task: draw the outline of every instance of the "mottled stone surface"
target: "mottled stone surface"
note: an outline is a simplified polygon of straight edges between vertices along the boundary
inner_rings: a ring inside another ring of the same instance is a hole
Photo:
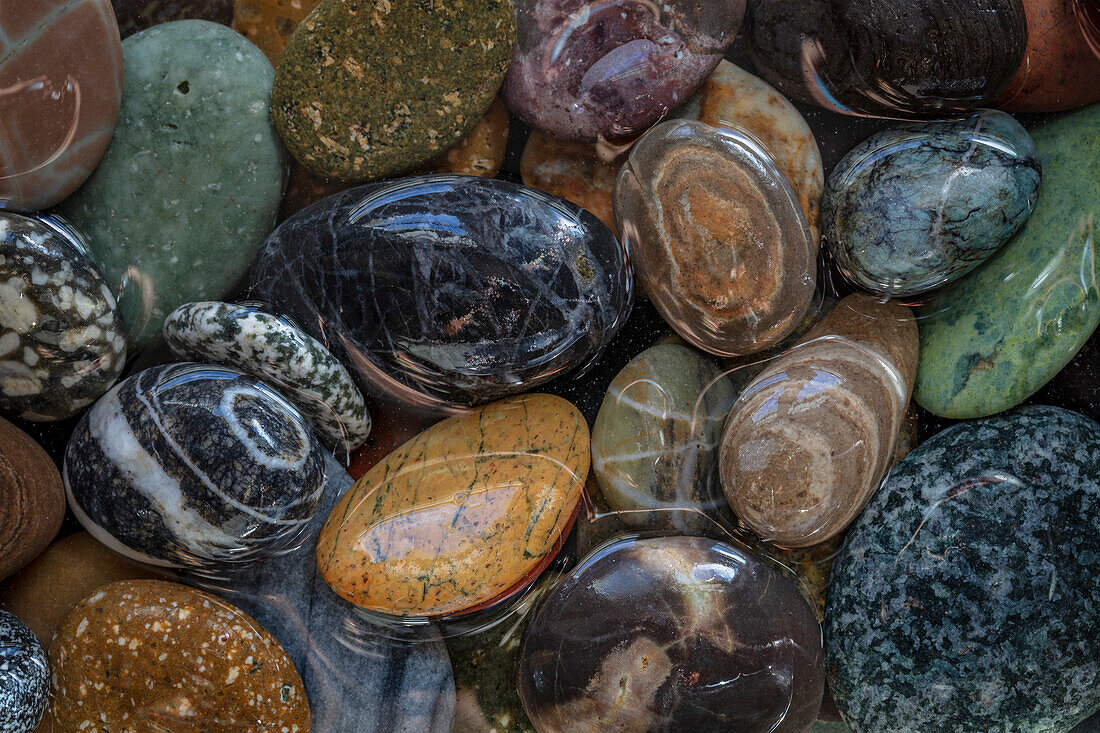
[[[45,651],[33,633],[16,617],[0,609],[0,705],[0,729],[7,733],[34,733],[41,719],[47,705],[49,690],[49,668]]]
[[[784,97],[766,82],[727,61],[722,61],[705,81],[700,91],[700,121],[714,127],[741,128],[751,133],[766,149],[776,166],[794,191],[808,222],[814,247],[820,242],[820,212],[824,178],[820,152],[812,131],[798,110]]]
[[[1100,439],[1100,425],[1076,413],[1042,406],[948,428],[914,450],[891,474],[853,526],[833,567],[827,600],[825,624],[828,680],[841,712],[857,733],[961,733],[1065,731],[1099,708],[1100,628],[1100,470],[1095,447]]]
[[[472,610],[527,586],[555,554],[573,522],[590,462],[588,426],[574,405],[554,396],[535,394],[505,399],[439,423],[397,449],[365,474],[331,511],[317,541],[317,559],[323,577],[339,595],[364,608],[393,615],[436,616]]]
[[[812,545],[838,535],[856,518],[892,463],[895,440],[904,422],[917,364],[917,327],[910,310],[891,301],[881,303],[866,295],[852,295],[845,298],[791,350],[768,365],[739,396],[730,413],[722,437],[719,460],[722,487],[737,517],[761,538],[789,548]]]
[[[811,304],[815,286],[816,252],[803,211],[790,187],[767,154],[755,140],[738,131],[712,127],[698,122],[673,120],[651,129],[636,143],[620,173],[615,190],[615,212],[624,240],[628,242],[639,285],[676,332],[692,345],[724,357],[758,352],[778,343],[796,327]]]
[[[240,609],[208,593],[174,583],[150,580],[117,581],[97,590],[72,609],[51,643],[49,656],[52,669],[50,718],[55,730],[72,731],[100,728],[119,733],[141,733],[152,730],[183,730],[200,721],[216,721],[222,729],[280,733],[309,732],[309,704],[298,671],[274,637]]]
[[[44,550],[58,532],[65,512],[65,494],[60,474],[50,457],[31,437],[0,417],[0,581],[27,564]]]
[[[515,14],[510,0],[455,0],[445,3],[425,3],[418,0],[325,0],[297,26],[280,58],[272,93],[272,118],[293,156],[315,175],[357,183],[393,176],[430,160],[462,139],[487,111],[499,89],[515,46]]]
[[[203,301],[184,305],[170,313],[164,324],[164,337],[173,354],[182,360],[197,361],[236,369],[266,382],[294,403],[316,432],[328,445],[349,450],[359,447],[369,434],[371,425],[363,397],[346,368],[320,343],[287,318],[273,315],[256,306],[245,304],[237,305],[214,301]]]
[[[695,512],[705,515],[718,514],[727,506],[718,481],[717,450],[725,418],[736,397],[734,387],[715,364],[687,347],[664,343],[647,349],[628,363],[611,382],[592,430],[592,465],[603,497],[612,510],[623,512],[622,518],[629,524],[640,528],[673,528],[689,533],[697,525]],[[669,513],[668,509],[689,510]]]
[[[231,369],[188,363],[151,368],[127,379],[110,391],[81,419],[65,451],[64,478],[71,509],[94,537],[126,556],[155,565],[182,567],[198,571],[271,554],[294,542],[317,509],[324,481],[323,452],[298,410],[268,386]]]
[[[261,52],[229,28],[199,19],[164,23],[127,38],[122,47],[126,71],[119,124],[107,154],[88,182],[61,207],[61,211],[88,239],[90,250],[119,299],[131,346],[146,346],[159,335],[164,316],[178,305],[190,301],[222,297],[236,284],[275,220],[284,180],[286,155],[270,122],[269,103],[273,69]]]
[[[607,225],[610,230],[617,231],[613,208],[613,190],[623,159],[616,151],[608,150],[606,160],[594,144],[560,141],[536,130],[532,130],[523,151],[521,159],[521,177],[525,185],[542,190],[567,200],[591,212]]]
[[[676,0],[656,5],[631,1],[595,2],[591,0],[516,0],[519,43],[502,90],[511,110],[533,127],[555,138],[578,142],[621,139],[637,135],[685,102],[720,60],[737,33],[744,10],[744,0],[711,0],[706,3]]]
[[[847,114],[906,117],[939,115],[986,106],[1006,87],[1023,59],[1028,35],[1022,0],[901,0],[895,3],[853,2],[846,0],[757,0],[749,5],[745,18],[745,37],[750,55],[759,74],[788,97]]]
[[[193,19],[204,20],[229,25],[233,19],[233,0],[111,0],[117,20],[120,33],[123,38],[155,25],[172,21]]]
[[[1075,7],[1079,0],[1023,0],[1029,32],[1025,56],[1010,84],[993,103],[996,107],[1017,112],[1050,112],[1071,109],[1100,101],[1100,54],[1094,53],[1085,30],[1077,22]],[[1096,6],[1095,0],[1080,0],[1081,7],[1089,5]]]
[[[0,24],[0,105],[0,207],[27,210],[45,209],[63,200],[86,180],[106,151],[118,118],[123,80],[123,62],[118,29],[109,0],[18,0],[6,4]]]
[[[369,390],[420,404],[456,403],[475,404],[529,389],[594,360],[625,320],[632,301],[633,285],[623,245],[592,215],[560,199],[509,182],[458,176],[425,176],[360,187],[335,195],[287,220],[269,237],[252,270],[253,294],[292,317],[335,352]]]
[[[67,222],[52,216],[39,218],[0,212],[0,411],[32,421],[52,421],[72,417],[114,385],[126,362],[125,329],[114,295],[89,256],[83,238]]]
[[[519,691],[527,712],[539,731],[666,730],[733,730],[751,733],[805,731],[813,722],[821,703],[824,679],[819,625],[798,590],[763,562],[744,551],[719,542],[692,536],[620,541],[590,555],[552,590],[526,629],[519,664]]]
[[[1031,132],[1045,173],[1041,194],[1029,220],[1011,241],[977,270],[945,289],[920,314],[921,358],[914,393],[923,408],[943,417],[968,418],[989,415],[1011,408],[1039,389],[1071,360],[1100,322],[1100,289],[1096,283],[1097,257],[1095,231],[1100,214],[1100,105],[1095,105],[1052,121]]]
[[[996,111],[984,111],[964,118],[898,125],[875,134],[852,149],[831,172],[823,206],[824,231],[829,249],[845,276],[864,289],[893,296],[913,296],[943,286],[964,276],[990,257],[1024,224],[1040,195],[1041,167],[1038,154],[1028,132],[1009,115]]]

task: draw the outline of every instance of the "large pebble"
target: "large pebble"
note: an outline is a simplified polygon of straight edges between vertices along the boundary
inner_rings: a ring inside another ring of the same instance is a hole
[[[72,417],[107,391],[121,374],[126,358],[125,328],[114,295],[89,257],[83,237],[64,221],[54,216],[38,218],[0,212],[0,410],[33,421],[53,421]]]
[[[53,461],[33,439],[10,423],[0,417],[0,581],[27,564],[46,548],[60,528],[65,511],[65,497],[62,479]]]
[[[1053,407],[1028,407],[1011,414],[953,426],[919,446],[895,468],[853,526],[832,569],[826,605],[825,630],[829,683],[840,710],[856,733],[987,733],[991,731],[1064,731],[1100,708],[1100,585],[1096,580],[1100,567],[1100,425],[1075,413]]]
[[[322,575],[338,594],[361,607],[391,615],[436,616],[472,610],[527,586],[556,552],[574,520],[590,461],[588,425],[573,405],[555,396],[535,394],[502,400],[441,422],[404,444],[367,472],[333,509],[317,540],[317,557]]]
[[[90,534],[125,556],[154,565],[207,569],[226,563],[238,563],[276,552],[297,539],[318,507],[324,479],[323,452],[298,410],[268,386],[233,370],[191,363],[150,368],[121,382],[84,415],[71,437],[64,459],[64,478],[71,509]]]
[[[49,691],[49,668],[45,651],[33,633],[17,617],[0,609],[0,689],[0,729],[6,733],[33,733],[41,720],[48,701]]]
[[[519,664],[519,690],[525,709],[539,731],[743,731],[747,733],[802,733],[813,723],[821,704],[824,682],[820,629],[809,606],[795,587],[759,559],[733,546],[693,536],[619,541],[590,555],[552,590],[526,629]]]
[[[33,210],[49,208],[69,195],[86,180],[106,152],[118,119],[123,82],[123,60],[118,30],[110,0],[19,0],[5,5],[0,21],[3,51],[0,57],[0,94],[4,95],[0,132],[0,208]]]
[[[164,23],[127,38],[122,47],[126,70],[119,123],[108,152],[88,182],[61,207],[61,212],[85,235],[109,285],[118,294],[131,345],[144,346],[158,336],[164,316],[181,303],[224,296],[238,281],[275,219],[285,177],[286,155],[271,124],[269,104],[273,70],[263,53],[227,27],[198,19]]]
[[[175,583],[150,580],[118,581],[95,591],[71,610],[51,643],[49,656],[52,668],[50,723],[59,731],[104,730],[132,733],[156,730],[184,730],[216,721],[219,729],[277,733],[306,733],[310,730],[308,698],[295,666],[271,634],[238,608],[210,594]]]
[[[917,363],[918,329],[909,309],[889,301],[881,303],[866,295],[851,295],[844,299],[790,351],[769,364],[741,394],[730,412],[722,438],[719,461],[722,486],[736,516],[760,537],[789,548],[820,543],[840,533],[855,519],[893,462],[895,440],[903,426]]]
[[[650,130],[634,146],[615,187],[615,213],[623,238],[628,244],[640,286],[672,328],[688,342],[711,353],[732,357],[757,352],[779,343],[794,330],[810,306],[815,286],[817,250],[798,200],[769,155],[754,139],[739,131],[712,127],[696,121],[672,120]]]
[[[1098,255],[1094,231],[1100,216],[1100,105],[1060,117],[1031,132],[1045,173],[1039,200],[1026,224],[997,254],[972,273],[943,290],[920,314],[921,355],[915,390],[916,399],[926,410],[945,417],[970,418],[995,414],[1017,405],[1044,385],[1070,361],[1100,323],[1100,288],[1097,283]]]
[[[624,322],[632,302],[633,284],[624,247],[595,217],[560,199],[504,181],[441,175],[411,178],[356,188],[326,199],[285,222],[269,238],[252,271],[253,293],[293,318],[330,347],[370,390],[412,402],[475,404],[527,390],[594,359]]]
[[[961,278],[991,256],[1024,224],[1040,195],[1041,166],[1035,146],[1025,129],[1009,115],[995,111],[984,111],[964,118],[898,125],[875,134],[852,149],[831,172],[823,206],[824,229],[828,248],[844,273],[861,288],[894,296],[909,296],[935,289]]]

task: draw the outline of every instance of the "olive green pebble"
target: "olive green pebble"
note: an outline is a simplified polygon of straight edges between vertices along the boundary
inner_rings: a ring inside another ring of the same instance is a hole
[[[362,182],[396,175],[422,164],[459,142],[487,111],[501,85],[516,44],[516,24],[511,0],[325,0],[303,21],[292,36],[278,65],[273,90],[273,121],[292,155],[315,175],[350,182]]]

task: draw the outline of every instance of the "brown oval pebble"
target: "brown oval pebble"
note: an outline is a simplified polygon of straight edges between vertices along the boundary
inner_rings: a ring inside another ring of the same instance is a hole
[[[46,548],[60,528],[65,510],[65,496],[62,480],[55,464],[46,453],[32,438],[9,422],[0,417],[0,581],[27,564]]]
[[[154,580],[125,580],[101,587],[74,607],[57,630],[49,651],[52,671],[50,721],[58,731],[110,731],[114,733],[147,733],[151,731],[232,731],[302,733],[310,729],[309,707],[297,669],[273,636],[243,611],[216,596],[179,584]]]
[[[721,441],[719,461],[722,486],[731,507],[741,521],[762,538],[786,547],[802,547],[822,542],[841,533],[860,512],[893,461],[895,443],[902,426],[914,383],[918,352],[917,328],[910,309],[889,301],[881,304],[869,295],[848,295],[792,349],[767,366],[741,394],[731,411]]]

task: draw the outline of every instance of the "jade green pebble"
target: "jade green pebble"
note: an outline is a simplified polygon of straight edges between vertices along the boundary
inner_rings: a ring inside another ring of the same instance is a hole
[[[1015,406],[1042,387],[1070,361],[1100,323],[1100,294],[1095,274],[1099,265],[1094,234],[1100,222],[1100,105],[1094,105],[1047,123],[1031,133],[1042,162],[1044,180],[1031,218],[1007,245],[984,265],[945,290],[920,311],[920,358],[914,397],[927,410],[943,417],[963,419],[992,415]]]
[[[123,42],[124,79],[120,120],[105,157],[85,185],[61,205],[60,212],[84,233],[108,283],[117,292],[131,347],[142,348],[159,334],[164,317],[177,306],[189,301],[217,299],[227,294],[243,274],[274,223],[286,175],[287,156],[270,120],[270,93],[275,72],[263,52],[233,30],[208,21],[186,20],[162,24],[131,36]]]

